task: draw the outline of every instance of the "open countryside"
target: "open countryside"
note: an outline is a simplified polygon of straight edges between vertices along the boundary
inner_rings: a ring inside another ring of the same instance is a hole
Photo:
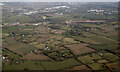
[[[41,71],[54,70],[67,71],[71,70],[76,71],[74,70],[85,71],[89,71],[93,72],[95,71],[102,72],[100,71],[108,72],[119,71],[119,65],[118,65],[120,57],[120,49],[118,45],[119,41],[118,40],[118,31],[119,31],[117,19],[118,19],[118,3],[116,2],[95,3],[91,2],[82,2],[49,2],[51,3],[45,2],[40,2],[36,3],[32,2],[20,2],[22,3],[12,2],[3,2],[3,13],[2,34],[2,50],[3,58],[2,56],[3,62],[3,71],[6,70],[43,70]]]

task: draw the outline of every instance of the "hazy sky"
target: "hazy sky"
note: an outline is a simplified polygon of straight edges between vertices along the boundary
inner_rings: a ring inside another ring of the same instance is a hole
[[[116,2],[120,1],[120,0],[0,0],[3,2]]]

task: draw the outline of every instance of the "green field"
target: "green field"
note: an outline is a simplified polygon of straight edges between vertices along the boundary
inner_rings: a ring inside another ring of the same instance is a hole
[[[80,65],[82,64],[74,59],[68,59],[63,61],[57,62],[42,62],[42,64],[46,69],[47,70],[58,70],[71,67],[78,65]]]
[[[115,55],[110,53],[105,53],[103,56],[105,59],[111,62],[118,61],[119,58]]]
[[[89,36],[89,38],[95,41],[100,43],[101,44],[117,44],[118,42],[117,41],[103,36],[102,36],[93,35]]]
[[[94,45],[91,45],[89,46],[97,50],[102,50],[109,49],[107,50],[116,49],[118,48],[118,45],[114,45],[106,44],[98,44]]]
[[[17,42],[13,37],[9,37],[4,40],[6,40],[8,44],[7,48],[12,51],[21,55],[25,54],[32,51],[36,49],[38,49],[38,48],[24,44],[24,43]],[[12,42],[11,43],[11,41],[12,41]]]
[[[10,58],[17,59],[19,59],[21,56],[18,55],[9,51],[9,50],[3,48],[2,50],[3,56],[6,55]]]
[[[7,70],[14,70],[12,69],[17,70],[24,70],[26,68],[30,70],[58,70],[71,67],[78,65],[80,65],[82,64],[74,59],[68,59],[63,61],[58,62],[54,62],[44,61],[40,62],[42,61],[25,61],[21,64],[17,65],[18,64],[12,64],[12,65],[8,63],[4,64],[7,65],[2,69]]]
[[[23,61],[23,63],[21,64],[11,64],[6,62],[5,65],[6,66],[2,69],[5,70],[24,70],[25,68],[29,70],[44,70],[43,66],[42,68],[41,62],[35,61]]]
[[[93,57],[91,57],[87,55],[85,56],[78,57],[78,61],[79,59],[82,63],[86,64],[93,63],[94,62],[92,58]]]
[[[7,33],[19,30],[20,27],[18,26],[13,26],[9,27],[3,27],[2,29],[2,33]]]
[[[88,66],[92,68],[94,70],[101,70],[106,68],[105,65],[98,63],[91,63],[93,64],[88,64]]]
[[[102,57],[96,53],[93,55],[90,56],[95,60],[99,60],[103,58]]]

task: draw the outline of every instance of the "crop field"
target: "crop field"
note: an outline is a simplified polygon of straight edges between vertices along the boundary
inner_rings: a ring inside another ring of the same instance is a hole
[[[47,39],[45,38],[40,38],[36,40],[37,42],[42,43],[47,41]]]
[[[53,60],[48,57],[42,54],[29,53],[28,54],[23,56],[21,59],[26,60],[48,60],[52,61]]]
[[[37,48],[30,46],[27,45],[22,43],[18,43],[20,44],[10,45],[6,48],[18,54],[23,55],[36,49],[37,49]]]
[[[99,60],[98,63],[107,63],[109,61],[105,60]]]
[[[119,58],[117,56],[110,53],[105,53],[103,57],[109,61],[111,62],[116,61],[118,61]]]
[[[12,69],[17,70],[24,70],[26,68],[32,70],[44,70],[44,68],[42,67],[40,62],[34,61],[24,61],[20,64],[14,64],[10,65],[10,64],[6,62],[5,65],[6,66],[2,69],[7,70],[14,70]]]
[[[34,44],[36,45],[32,45],[37,48],[42,49],[46,47],[46,44]]]
[[[82,66],[76,66],[70,69],[64,69],[67,70],[75,70],[86,71],[90,71],[91,69],[84,65],[80,65]]]
[[[88,43],[93,44],[100,44],[100,43],[89,38],[81,37],[75,37],[75,41],[76,40]]]
[[[119,62],[114,62],[112,63],[105,64],[112,70],[119,70]]]
[[[75,41],[73,40],[75,39],[70,38],[65,38],[64,37],[63,42],[69,43],[69,44],[73,43],[74,44],[79,42]]]
[[[45,26],[39,26],[34,29],[41,33],[48,33],[49,31],[49,29]]]
[[[74,59],[70,59],[60,62],[56,62],[42,61],[44,62],[38,61],[25,61],[21,64],[20,65],[16,64],[8,65],[10,64],[6,63],[7,66],[3,69],[5,70],[12,70],[14,66],[15,71],[16,70],[24,70],[24,68],[26,68],[32,70],[58,70],[71,67],[78,65],[80,65],[82,64]],[[70,63],[69,64],[69,62],[70,62]]]
[[[89,37],[91,39],[100,43],[101,44],[114,44],[118,43],[118,42],[109,38],[104,37],[100,36],[95,36],[93,35]]]
[[[64,45],[67,47],[76,55],[85,54],[85,53],[94,52],[95,50],[85,46],[87,45],[85,44],[76,44],[74,45]]]
[[[2,49],[3,55],[6,55],[11,58],[18,59],[22,57],[18,55],[14,53],[13,53],[6,49]]]
[[[62,61],[69,58],[72,58],[73,56],[70,52],[69,50],[62,50],[58,51],[49,53],[47,53],[48,56],[57,61]]]
[[[93,63],[94,62],[92,58],[92,57],[85,55],[87,56],[84,56],[78,57],[78,61],[79,59],[82,63],[86,64]]]
[[[107,50],[116,49],[118,48],[118,44],[116,45],[112,44],[114,45],[110,44],[94,44],[89,46],[91,47],[98,50],[102,50],[109,49]]]
[[[6,40],[8,44],[13,45],[18,43],[13,37],[12,37],[5,38],[5,42]]]
[[[6,40],[8,44],[7,49],[8,49],[18,54],[22,55],[31,51],[35,49],[37,49],[37,48],[30,46],[27,45],[23,43],[16,42],[14,39],[15,38],[7,38]],[[11,43],[11,41],[12,41],[12,42]]]
[[[94,70],[100,70],[105,69],[105,66],[103,64],[95,63],[91,63],[93,64],[88,64],[88,66],[89,66]]]
[[[59,30],[53,33],[57,34],[61,34],[65,32],[65,30]]]
[[[60,70],[60,69],[72,67],[77,65],[81,65],[82,64],[74,59],[68,59],[60,62],[42,62],[43,66],[47,69],[45,70]]]
[[[98,60],[103,58],[97,53],[93,53],[92,57],[91,55],[92,58]]]

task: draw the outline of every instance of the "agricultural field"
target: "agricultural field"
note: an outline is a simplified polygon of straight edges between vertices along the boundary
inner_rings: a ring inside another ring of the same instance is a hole
[[[74,70],[87,71],[93,71],[91,69],[84,65],[80,65],[82,66],[76,66],[70,69],[64,69],[67,70]]]
[[[4,3],[3,10],[2,36],[0,40],[2,43],[2,49],[0,52],[3,56],[1,58],[3,61],[2,65],[3,65],[2,71],[3,70],[22,70],[20,71],[27,70],[41,70],[44,72],[51,70],[70,71],[77,71],[75,70],[86,72],[94,72],[98,71],[103,72],[114,72],[113,70],[119,71],[119,67],[118,63],[120,59],[120,53],[118,33],[119,29],[117,23],[117,9],[118,11],[117,3],[87,3],[83,4],[78,2],[79,3],[66,3],[68,2],[62,3],[45,3],[27,3],[20,2],[22,3]]]
[[[29,53],[28,54],[22,57],[21,59],[26,60],[48,60],[52,61],[52,59],[50,59],[50,58],[46,56],[41,54]]]
[[[100,70],[105,69],[105,66],[103,64],[95,63],[91,63],[93,64],[88,64],[88,66],[92,68],[94,70]]]
[[[81,65],[82,64],[74,59],[68,59],[60,62],[42,62],[42,63],[46,69],[47,70],[60,70],[60,69],[72,67],[77,65]]]
[[[80,65],[82,64],[74,59],[69,59],[64,61],[58,62],[54,62],[44,61],[40,62],[42,61],[23,61],[19,64],[14,64],[10,65],[10,64],[6,62],[5,65],[7,66],[3,69],[8,70],[12,70],[14,66],[15,70],[24,70],[24,68],[26,68],[30,70],[58,70],[71,67],[78,65]],[[69,62],[70,62],[70,63],[69,64]]]
[[[20,59],[22,57],[12,52],[7,49],[4,48],[2,51],[3,55],[7,55],[5,56],[16,59]]]
[[[105,64],[112,70],[119,70],[119,62],[114,62],[112,63]]]
[[[85,55],[87,56],[78,57],[78,61],[79,60],[83,63],[85,64],[94,63],[93,59],[92,58],[92,57]]]
[[[103,56],[105,59],[111,62],[118,61],[119,58],[117,56],[110,53],[105,53]]]
[[[72,54],[79,55],[87,53],[94,52],[95,50],[88,47],[87,46],[89,45],[85,44],[77,44],[73,45],[64,45],[67,47],[74,53]]]
[[[20,55],[23,55],[27,53],[36,49],[37,49],[37,48],[27,45],[23,43],[20,43],[15,40],[13,39],[15,38],[8,38],[4,40],[7,41],[7,45],[8,43],[7,48],[8,49]],[[12,41],[12,42],[11,43],[11,41]]]

